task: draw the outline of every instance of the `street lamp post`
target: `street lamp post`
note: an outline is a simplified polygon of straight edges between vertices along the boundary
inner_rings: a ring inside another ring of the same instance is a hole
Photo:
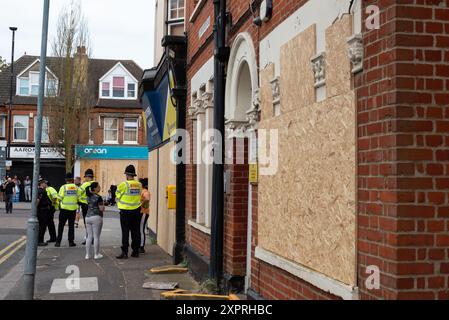
[[[42,27],[41,50],[39,76],[39,87],[37,109],[37,117],[36,126],[34,134],[35,140],[35,154],[33,168],[32,193],[32,197],[31,216],[27,223],[27,239],[25,256],[24,277],[24,298],[27,300],[32,300],[34,296],[35,275],[36,271],[37,250],[39,226],[37,215],[37,196],[40,164],[40,160],[42,129],[42,123],[46,66],[47,42],[48,30],[49,10],[50,0],[44,0],[43,21]]]
[[[10,94],[9,99],[8,120],[8,134],[6,154],[7,154],[7,160],[10,160],[10,156],[11,126],[11,120],[12,104],[13,90],[14,68],[14,57],[15,37],[15,33],[17,29],[17,27],[9,27],[9,28],[12,32],[12,45],[11,62],[11,66],[10,71],[11,69],[10,80]]]

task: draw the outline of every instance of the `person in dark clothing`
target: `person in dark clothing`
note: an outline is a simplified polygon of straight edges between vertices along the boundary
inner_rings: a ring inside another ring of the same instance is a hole
[[[7,215],[8,213],[12,214],[13,206],[13,199],[16,193],[16,186],[15,184],[9,176],[7,180],[3,185],[4,191],[5,196],[6,210]]]
[[[52,203],[46,191],[47,185],[47,181],[43,180],[39,180],[39,185],[37,199],[37,216],[39,223],[38,246],[45,246],[48,244],[44,240],[45,233],[48,225],[49,218],[51,211]]]
[[[110,188],[111,197],[110,201],[110,205],[112,205],[112,206],[116,204],[116,196],[117,186],[115,185],[111,185]]]
[[[47,182],[47,185],[46,192],[48,196],[52,203],[50,213],[49,211],[48,224],[48,229],[50,237],[50,239],[48,243],[56,242],[57,238],[56,230],[54,220],[54,216],[55,212],[59,209],[59,203],[58,192],[51,186],[50,182]]]

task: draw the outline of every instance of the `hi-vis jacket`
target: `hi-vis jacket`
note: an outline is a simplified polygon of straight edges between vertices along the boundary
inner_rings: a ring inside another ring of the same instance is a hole
[[[117,188],[116,195],[117,202],[119,210],[133,210],[139,208],[141,205],[141,198],[142,186],[140,182],[135,180],[128,180],[119,184]]]
[[[88,182],[84,182],[78,189],[78,200],[79,202],[84,204],[88,204],[86,191],[87,187],[91,185],[93,181],[86,181]]]
[[[59,196],[57,190],[52,187],[47,187],[46,190],[47,194],[49,198],[52,202],[53,207],[57,210],[59,209]]]
[[[69,183],[62,186],[59,191],[60,205],[60,209],[68,210],[73,211],[77,210],[78,206],[78,197],[77,192],[78,187],[74,184],[73,183]]]

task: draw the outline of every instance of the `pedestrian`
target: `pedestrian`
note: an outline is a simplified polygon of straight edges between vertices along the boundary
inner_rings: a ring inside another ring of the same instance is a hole
[[[51,186],[50,182],[47,181],[47,189],[46,187],[47,194],[52,203],[50,213],[49,211],[48,224],[48,228],[50,236],[50,240],[46,242],[50,243],[55,242],[57,241],[57,237],[55,225],[54,220],[54,215],[57,210],[59,210],[59,196],[57,191]]]
[[[77,228],[79,227],[80,211],[81,210],[79,206],[76,211],[75,226]],[[75,185],[79,188],[81,185],[81,178],[79,177],[75,177],[75,182],[74,180]]]
[[[61,242],[65,225],[68,221],[69,230],[68,235],[69,246],[72,247],[77,246],[74,242],[74,225],[76,213],[78,206],[77,186],[74,183],[73,175],[70,173],[66,173],[66,184],[62,186],[59,191],[60,209],[57,240],[54,247],[60,247]]]
[[[28,175],[26,177],[23,183],[24,187],[25,199],[26,202],[31,202],[31,188],[32,182]]]
[[[117,188],[116,195],[119,211],[120,209],[120,221],[122,233],[122,245],[121,249],[122,251],[120,255],[115,258],[120,259],[128,259],[129,235],[131,232],[132,243],[131,241],[132,252],[131,256],[136,258],[139,257],[140,241],[140,223],[141,217],[140,206],[141,208],[140,199],[142,190],[142,186],[140,182],[135,180],[136,174],[135,167],[132,165],[128,165],[124,173],[126,177],[126,180],[119,184]]]
[[[49,244],[44,241],[45,234],[48,224],[52,203],[50,198],[49,198],[46,190],[47,186],[47,180],[42,179],[37,183],[39,184],[38,188],[37,203],[37,216],[39,224],[38,242],[38,246],[46,246]]]
[[[141,201],[141,214],[140,233],[140,237],[141,237],[139,253],[145,253],[146,233],[147,223],[149,216],[149,212],[150,194],[148,190],[148,178],[144,178],[139,180],[142,186]]]
[[[78,188],[78,200],[83,218],[84,225],[86,229],[85,239],[82,244],[85,245],[86,243],[87,236],[86,217],[88,209],[88,200],[86,192],[87,187],[88,187],[92,184],[94,177],[94,173],[92,169],[87,169],[85,172],[84,177],[85,181]]]
[[[104,256],[100,252],[100,236],[102,228],[103,222],[103,216],[105,208],[103,200],[99,193],[101,190],[100,185],[96,182],[92,182],[85,190],[87,198],[88,204],[88,208],[85,219],[87,233],[86,246],[86,254],[85,258],[89,260],[92,256],[91,253],[93,244],[94,250],[94,259],[100,259]]]
[[[13,206],[13,199],[15,195],[16,191],[15,184],[12,179],[9,176],[6,181],[3,185],[5,196],[5,203],[6,211],[7,215],[8,213],[12,214]]]
[[[15,175],[13,181],[15,184],[15,191],[13,199],[13,203],[14,202],[16,203],[20,201],[20,187],[21,183],[17,175]]]
[[[116,196],[117,186],[114,184],[113,183],[110,187],[111,198],[110,205],[114,206],[116,203]]]

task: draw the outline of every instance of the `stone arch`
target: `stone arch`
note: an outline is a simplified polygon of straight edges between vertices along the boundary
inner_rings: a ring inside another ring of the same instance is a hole
[[[258,92],[258,73],[256,57],[256,53],[252,39],[248,32],[244,32],[239,34],[234,41],[231,50],[227,71],[226,93],[225,104],[225,116],[228,123],[243,123],[248,122],[247,117],[247,113],[252,110],[255,97]]]

